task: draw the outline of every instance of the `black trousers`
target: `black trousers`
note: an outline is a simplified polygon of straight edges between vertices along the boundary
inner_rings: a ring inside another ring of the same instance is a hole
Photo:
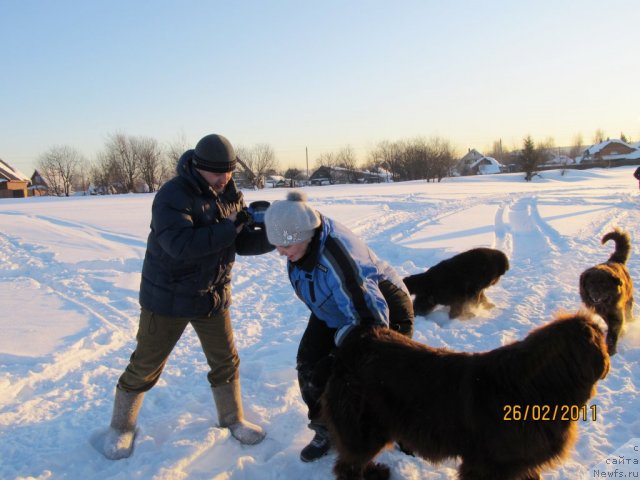
[[[326,370],[328,358],[335,347],[334,340],[336,329],[328,327],[325,323],[312,314],[300,343],[297,354],[297,370],[299,385],[302,397],[308,408],[308,418],[312,424],[318,424],[320,415],[320,399],[328,379],[328,372],[321,374],[320,370]],[[410,296],[389,281],[383,281],[378,285],[388,305],[390,313],[390,328],[411,338],[413,333],[413,326],[414,316],[412,302]]]

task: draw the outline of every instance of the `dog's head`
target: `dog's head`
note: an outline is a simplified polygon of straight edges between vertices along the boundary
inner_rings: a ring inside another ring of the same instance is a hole
[[[530,376],[535,377],[547,387],[551,384],[563,391],[583,392],[588,398],[594,393],[593,389],[597,381],[605,377],[609,371],[610,361],[604,333],[588,311],[582,311],[575,314],[561,314],[553,321],[533,331],[522,343],[531,354],[527,356],[526,370]]]
[[[564,341],[564,357],[567,362],[578,362],[579,367],[575,375],[586,383],[595,384],[597,380],[605,378],[610,368],[610,360],[605,335],[603,331],[590,313],[586,311],[582,311],[575,314],[561,314],[550,326],[551,330],[555,327],[558,334]]]
[[[498,271],[499,275],[502,275],[507,272],[510,268],[510,264],[507,256],[502,252],[500,252],[498,263]]]
[[[587,296],[583,300],[594,305],[613,303],[617,302],[622,292],[623,283],[619,276],[615,275],[604,266],[601,268],[595,267],[587,270],[580,276],[580,286],[583,296]]]

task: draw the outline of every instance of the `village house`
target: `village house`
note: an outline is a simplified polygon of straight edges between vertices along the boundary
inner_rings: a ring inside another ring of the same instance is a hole
[[[36,169],[32,175],[30,180],[31,184],[28,188],[29,196],[44,196],[50,194],[50,190],[49,183],[43,175]]]
[[[24,198],[28,196],[28,187],[30,182],[29,178],[0,159],[0,198]]]
[[[455,168],[455,170],[460,176],[471,175],[493,174],[505,171],[503,165],[494,158],[486,156],[475,149],[469,149],[467,154],[460,159]]]
[[[471,166],[484,157],[484,155],[475,149],[470,148],[467,153],[460,159],[455,168],[455,170],[458,174],[462,176],[474,174],[471,170]]]
[[[618,139],[610,139],[591,146],[583,152],[581,163],[599,163],[603,162],[624,164],[628,161],[636,161],[640,160],[640,150],[637,146],[630,144]]]
[[[374,172],[337,167],[321,166],[312,173],[309,178],[309,184],[314,185],[345,184],[348,183],[378,183],[389,182],[391,177],[390,173],[382,169],[378,172]]]
[[[502,166],[495,158],[491,157],[484,156],[469,166],[471,174],[481,175],[502,173],[503,169]]]

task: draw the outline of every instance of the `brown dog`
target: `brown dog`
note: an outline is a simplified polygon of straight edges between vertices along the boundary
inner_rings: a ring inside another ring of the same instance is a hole
[[[333,470],[338,479],[386,479],[390,475],[388,467],[373,462],[374,457],[386,446],[395,441],[426,460],[436,462],[460,456],[459,476],[460,480],[521,480],[538,479],[541,471],[562,459],[573,446],[577,433],[576,421],[593,413],[586,403],[595,393],[595,383],[608,373],[609,361],[603,333],[588,313],[563,316],[532,332],[523,340],[485,353],[456,353],[423,345],[388,329],[359,329],[350,333],[336,353],[335,367],[322,399],[324,418],[339,455]]]
[[[630,254],[630,239],[629,234],[617,228],[615,230],[606,234],[600,243],[604,244],[610,240],[614,240],[616,247],[614,251],[606,262],[587,269],[581,274],[579,283],[581,299],[587,307],[591,308],[604,319],[608,326],[607,343],[610,355],[614,355],[617,350],[618,339],[625,322],[632,320],[633,296],[633,283],[627,268],[626,263]]]
[[[425,315],[429,313],[438,305],[450,306],[449,316],[451,319],[459,317],[472,317],[471,307],[480,306],[491,308],[496,306],[485,297],[484,289],[498,282],[499,278],[509,269],[509,261],[505,254],[499,250],[487,248],[474,248],[456,255],[437,264],[430,268],[426,272],[406,277],[403,280],[410,293],[415,295],[414,304],[414,312],[419,315]]]

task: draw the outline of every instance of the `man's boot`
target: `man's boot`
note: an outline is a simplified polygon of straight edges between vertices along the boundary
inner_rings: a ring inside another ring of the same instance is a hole
[[[312,462],[322,457],[327,454],[331,446],[328,430],[322,425],[311,422],[308,427],[315,431],[315,435],[309,444],[302,449],[300,457],[303,462]]]
[[[111,423],[106,435],[103,448],[103,452],[106,457],[110,459],[115,460],[129,457],[133,449],[136,432],[136,423],[138,414],[145,393],[128,392],[116,387],[113,411]]]
[[[240,384],[239,380],[235,380],[230,383],[212,388],[212,390],[218,414],[219,424],[222,427],[228,427],[235,438],[243,444],[253,445],[261,442],[264,438],[266,434],[262,428],[244,419],[240,390]]]

